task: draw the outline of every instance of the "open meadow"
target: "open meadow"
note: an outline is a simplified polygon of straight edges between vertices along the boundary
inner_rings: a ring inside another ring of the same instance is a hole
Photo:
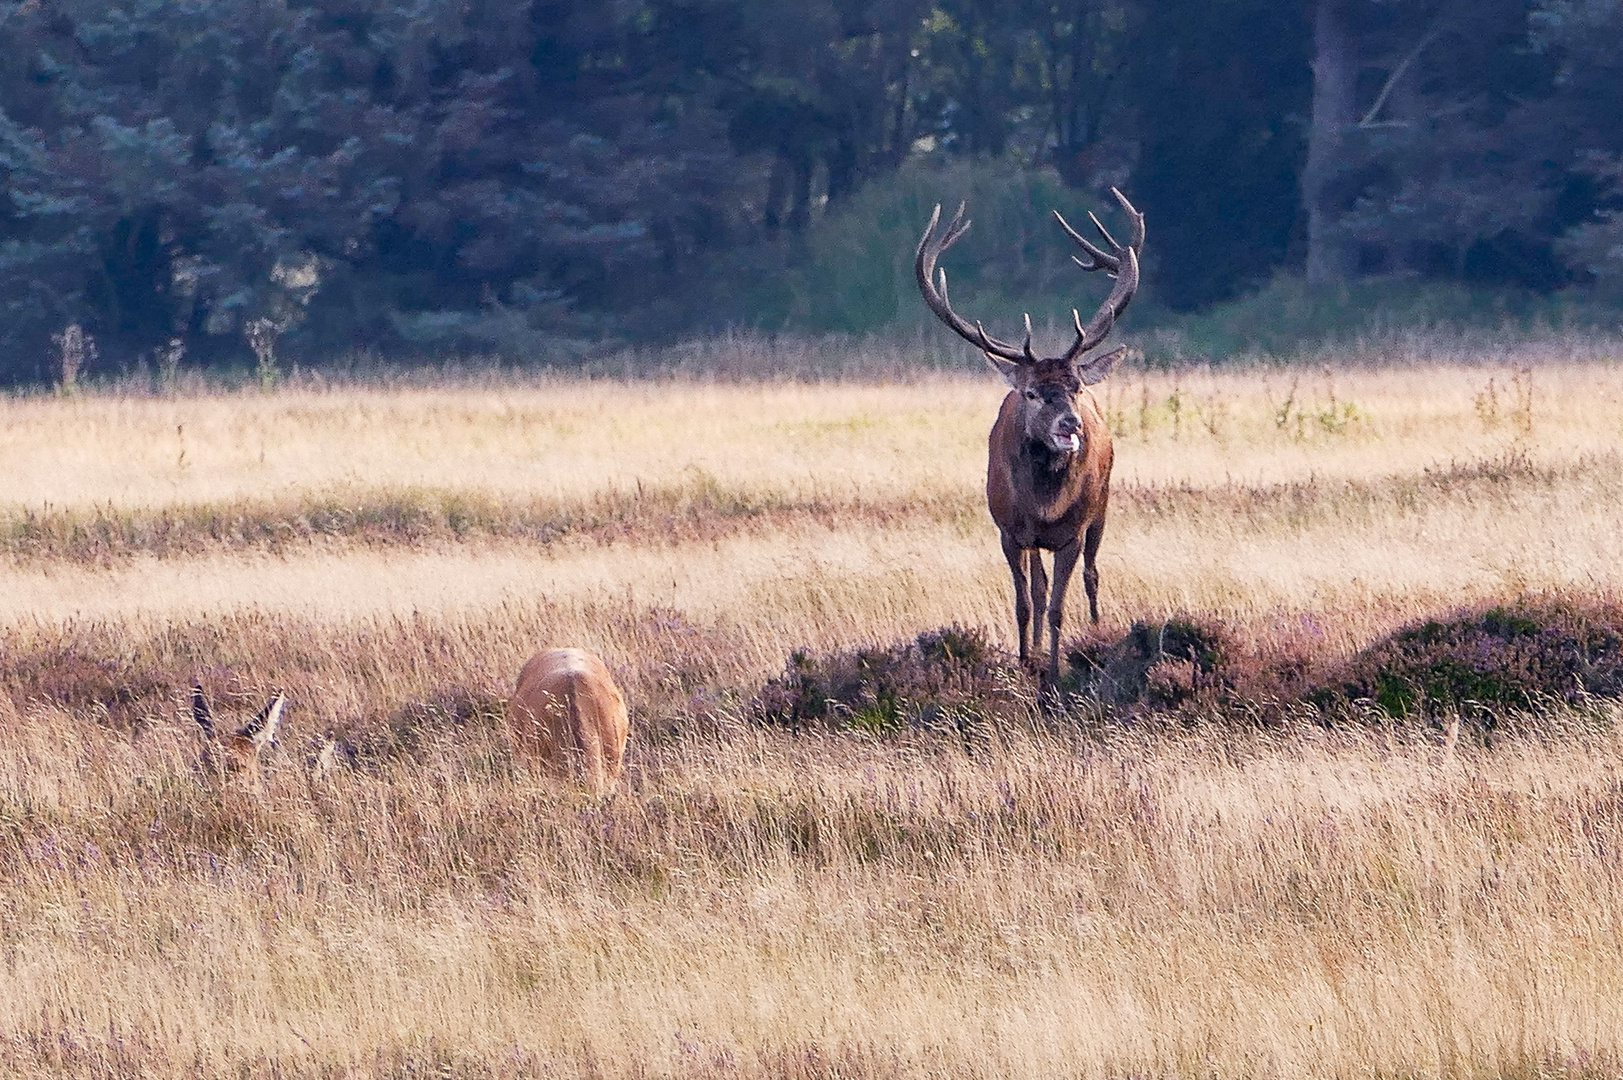
[[[1197,697],[1169,718],[1073,699],[1062,716],[1026,711],[968,731],[915,725],[875,732],[762,724],[757,696],[791,658],[894,645],[957,622],[1007,649],[1014,635],[1008,574],[983,500],[986,436],[1003,390],[992,374],[933,373],[825,381],[493,375],[432,383],[297,382],[274,391],[0,398],[0,1071],[17,1076],[1176,1076],[1181,1077],[1616,1076],[1623,1067],[1623,744],[1616,703],[1589,697],[1448,731],[1449,715],[1327,717],[1301,702],[1249,721]],[[1096,630],[1073,587],[1066,637],[1104,642],[1175,616],[1220,624],[1239,648],[1329,668],[1418,620],[1521,597],[1615,605],[1623,584],[1623,350],[1581,343],[1451,359],[1347,356],[1345,365],[1120,371],[1097,390],[1117,443]],[[599,651],[633,704],[627,778],[601,803],[532,775],[512,758],[499,718],[521,662],[538,647],[564,643]],[[201,777],[185,688],[196,675],[229,713],[285,688],[292,704],[262,787]],[[342,739],[343,767],[318,778],[308,763],[327,737]]]

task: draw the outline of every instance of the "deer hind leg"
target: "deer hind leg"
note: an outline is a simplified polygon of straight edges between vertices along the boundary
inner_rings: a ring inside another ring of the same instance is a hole
[[[578,763],[584,785],[594,796],[602,796],[607,788],[607,777],[605,767],[605,749],[593,716],[589,720],[582,717],[578,740],[580,758]]]
[[[1030,625],[1032,613],[1028,592],[1028,585],[1024,563],[1024,551],[1008,533],[1002,533],[1002,547],[1012,575],[1015,595],[1015,611],[1018,631],[1019,657],[1022,662],[1027,662],[1030,650]]]
[[[1099,620],[1099,612],[1097,600],[1098,584],[1098,574],[1095,561],[1103,534],[1105,522],[1102,516],[1089,525],[1084,535],[1083,562],[1084,560],[1083,581],[1089,605],[1090,621],[1096,624]]]
[[[1058,677],[1058,658],[1063,617],[1064,600],[1070,579],[1082,550],[1081,545],[1074,541],[1064,547],[1057,550],[1054,555],[1053,588],[1048,607],[1047,615],[1051,639],[1048,672],[1050,681],[1057,685]]]

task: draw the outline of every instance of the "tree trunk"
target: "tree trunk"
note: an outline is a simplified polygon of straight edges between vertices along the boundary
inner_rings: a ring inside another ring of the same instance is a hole
[[[1312,110],[1308,156],[1301,178],[1303,202],[1308,216],[1308,247],[1306,273],[1308,284],[1318,286],[1345,281],[1355,269],[1354,249],[1346,237],[1338,235],[1336,227],[1342,208],[1337,203],[1333,181],[1342,162],[1346,129],[1355,121],[1357,63],[1356,48],[1345,21],[1344,0],[1316,0],[1315,13]]]

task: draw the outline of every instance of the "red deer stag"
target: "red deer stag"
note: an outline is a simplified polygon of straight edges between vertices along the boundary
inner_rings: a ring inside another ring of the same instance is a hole
[[[257,782],[261,750],[275,741],[287,696],[279,692],[249,721],[233,732],[222,736],[217,733],[208,700],[200,683],[194,680],[192,687],[192,710],[194,719],[201,729],[205,740],[204,763],[207,767],[234,774],[245,773]]]
[[[969,227],[963,204],[938,236],[941,207],[937,204],[916,252],[916,278],[926,304],[947,326],[982,351],[1011,387],[990,433],[987,498],[1013,578],[1021,661],[1042,650],[1041,614],[1046,604],[1050,639],[1046,681],[1056,684],[1064,599],[1072,572],[1080,555],[1091,621],[1098,622],[1096,555],[1104,530],[1113,450],[1109,429],[1088,386],[1103,380],[1126,351],[1124,347],[1089,357],[1084,355],[1101,345],[1135,294],[1145,233],[1144,218],[1119,191],[1111,189],[1131,224],[1127,246],[1118,243],[1094,215],[1088,215],[1111,250],[1104,251],[1079,234],[1055,211],[1059,224],[1086,256],[1074,259],[1084,271],[1105,270],[1116,279],[1113,290],[1087,325],[1073,308],[1075,340],[1061,356],[1041,359],[1033,353],[1031,319],[1026,315],[1024,344],[1016,345],[990,336],[979,322],[970,324],[949,305],[945,270],[937,272],[936,261]],[[1052,595],[1040,551],[1054,551]]]
[[[626,702],[604,663],[595,655],[582,649],[564,648],[538,652],[526,662],[520,673],[515,694],[509,705],[509,723],[516,750],[539,760],[550,773],[565,776],[578,773],[592,792],[600,797],[616,782],[620,774],[628,735],[628,716]]]

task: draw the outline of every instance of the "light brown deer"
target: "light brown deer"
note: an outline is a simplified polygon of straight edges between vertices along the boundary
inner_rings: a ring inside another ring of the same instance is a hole
[[[623,696],[601,658],[583,649],[563,648],[538,652],[526,662],[520,673],[515,694],[508,706],[508,721],[516,750],[556,776],[577,776],[594,795],[604,795],[620,776],[629,731],[627,707]]]
[[[1060,357],[1040,358],[1033,352],[1031,319],[1026,315],[1024,344],[1005,343],[955,313],[948,302],[946,271],[937,271],[937,260],[969,227],[963,204],[938,236],[941,207],[937,204],[916,252],[916,278],[926,304],[949,327],[980,350],[1011,386],[989,436],[987,498],[1013,578],[1020,659],[1029,665],[1042,650],[1042,612],[1046,605],[1050,640],[1046,679],[1050,686],[1056,683],[1065,591],[1080,556],[1091,621],[1098,622],[1096,554],[1104,531],[1113,454],[1110,430],[1088,386],[1101,382],[1127,350],[1123,348],[1091,356],[1084,355],[1101,345],[1137,291],[1145,220],[1119,191],[1111,189],[1131,224],[1127,245],[1120,245],[1092,214],[1088,215],[1111,250],[1106,252],[1080,235],[1055,211],[1059,224],[1086,256],[1074,259],[1084,271],[1106,270],[1116,281],[1111,293],[1087,325],[1074,308],[1075,341]],[[1040,551],[1053,551],[1053,594]]]
[[[246,774],[256,781],[259,776],[260,756],[263,749],[275,741],[286,702],[286,694],[275,694],[254,717],[234,731],[223,736],[217,733],[209,703],[200,682],[194,680],[192,687],[192,710],[194,719],[201,729],[205,740],[203,759],[206,767],[230,774]]]

